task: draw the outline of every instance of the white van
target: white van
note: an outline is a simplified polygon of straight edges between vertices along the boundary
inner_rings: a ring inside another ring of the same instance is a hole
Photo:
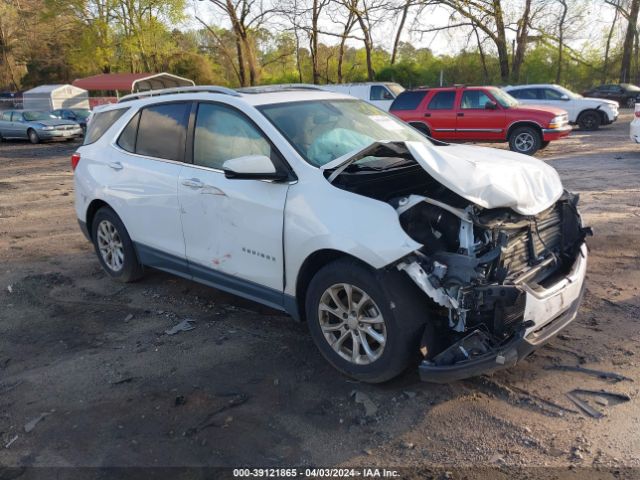
[[[399,94],[405,90],[402,86],[396,83],[388,82],[371,82],[367,83],[359,83],[339,84],[323,85],[319,87],[331,91],[350,95],[372,104],[385,111],[388,111],[392,103]]]

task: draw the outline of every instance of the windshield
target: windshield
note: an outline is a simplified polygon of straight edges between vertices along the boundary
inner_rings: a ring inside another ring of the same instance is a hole
[[[571,91],[561,86],[555,86],[555,89],[563,94],[568,96],[570,98],[576,99],[583,98],[583,96],[574,92]]]
[[[377,141],[414,141],[428,143],[427,138],[401,121],[367,103],[357,100],[320,100],[281,104],[267,105],[258,108],[276,128],[277,128],[308,163],[320,167],[352,151],[361,149]]]
[[[84,119],[88,118],[90,114],[90,110],[84,109],[73,109],[71,110],[75,115],[76,117],[80,119]]]
[[[489,88],[490,92],[501,106],[506,108],[510,108],[518,106],[519,104],[518,100],[517,100],[509,94],[502,90],[497,88]]]
[[[50,114],[45,112],[35,111],[25,111],[24,113],[23,111],[23,116],[26,121],[32,121],[49,120],[55,118],[54,116]]]
[[[396,83],[388,83],[384,85],[394,94],[395,98],[396,97],[405,90],[402,86]]]

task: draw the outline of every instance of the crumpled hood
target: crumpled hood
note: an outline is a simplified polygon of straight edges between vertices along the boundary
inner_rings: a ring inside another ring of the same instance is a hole
[[[485,208],[509,208],[523,215],[535,215],[553,205],[563,193],[563,186],[556,170],[544,162],[528,156],[508,151],[491,148],[463,145],[436,146],[421,142],[405,142],[406,146],[414,158],[432,177],[457,194],[473,203]]]

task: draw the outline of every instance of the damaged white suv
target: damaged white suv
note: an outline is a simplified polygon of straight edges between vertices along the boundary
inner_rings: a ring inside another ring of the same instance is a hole
[[[511,366],[574,320],[582,296],[587,260],[585,237],[590,231],[582,226],[575,195],[565,192],[555,170],[539,160],[502,150],[435,143],[404,123],[366,103],[341,94],[296,86],[231,90],[215,86],[155,91],[127,97],[94,113],[84,143],[73,156],[76,209],[81,228],[94,245],[100,263],[112,278],[126,282],[140,278],[145,267],[157,268],[260,302],[306,321],[318,349],[335,368],[359,380],[378,383],[395,377],[422,353],[419,369],[422,380],[445,382]]]

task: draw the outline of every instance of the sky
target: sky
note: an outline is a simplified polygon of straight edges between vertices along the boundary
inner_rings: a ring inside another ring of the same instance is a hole
[[[424,28],[431,26],[445,26],[449,21],[450,11],[442,7],[432,7],[422,12],[418,20],[415,13],[408,18],[401,41],[409,42],[416,48],[428,47],[437,55],[450,54],[455,53],[467,47],[476,48],[475,39],[469,45],[468,40],[468,30],[461,28],[444,30],[436,33],[428,33],[422,34],[415,31],[410,31],[412,27],[420,25]],[[604,5],[603,0],[574,0],[574,2],[585,2],[589,4],[589,9],[588,13],[581,22],[569,25],[568,40],[569,46],[579,51],[586,46],[604,42],[604,33],[611,23],[613,16],[612,9]],[[188,10],[191,18],[187,23],[189,28],[198,28],[202,27],[195,19],[195,15],[212,24],[228,26],[228,22],[216,12],[210,2],[194,0]],[[396,16],[378,25],[373,31],[375,45],[391,50],[400,15]],[[542,12],[541,20],[551,25],[555,22],[556,16],[551,8]],[[338,32],[329,19],[324,19],[320,29]],[[320,40],[327,44],[334,44],[338,42],[337,37],[323,35]],[[361,42],[352,38],[347,44],[357,47],[361,47]],[[286,30],[288,26],[284,19],[279,22],[281,30]],[[485,46],[490,50],[491,42],[486,42]],[[513,38],[514,32],[508,32],[509,37]],[[551,5],[554,0],[548,0]]]

